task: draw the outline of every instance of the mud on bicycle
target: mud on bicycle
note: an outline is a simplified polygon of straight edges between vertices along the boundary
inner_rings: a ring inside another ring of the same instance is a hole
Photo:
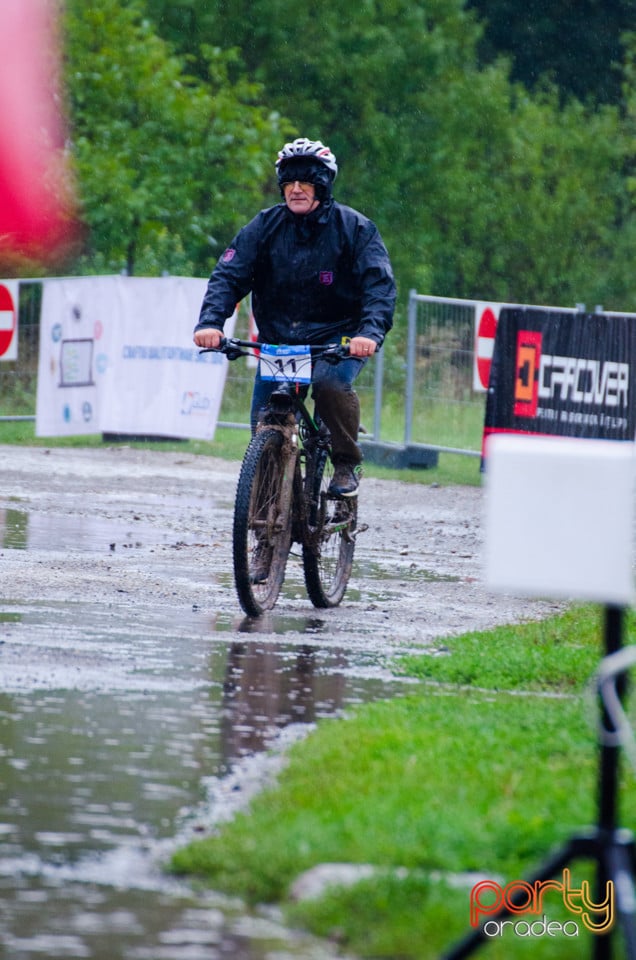
[[[328,492],[333,471],[330,434],[324,423],[307,408],[306,399],[311,380],[312,362],[320,357],[327,362],[338,363],[349,355],[347,345],[335,344],[322,347],[272,345],[228,338],[222,340],[217,352],[222,352],[231,360],[250,355],[260,356],[261,377],[275,381],[273,390],[244,456],[236,490],[233,526],[233,562],[235,586],[242,609],[248,616],[257,617],[274,606],[284,581],[287,561],[293,543],[300,543],[306,589],[311,602],[318,608],[335,607],[343,600],[351,573],[356,537],[364,529],[357,524],[357,497],[340,497]]]

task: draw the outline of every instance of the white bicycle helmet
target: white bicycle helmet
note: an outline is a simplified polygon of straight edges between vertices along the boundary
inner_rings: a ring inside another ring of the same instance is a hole
[[[292,142],[286,143],[279,152],[275,167],[279,172],[281,163],[291,160],[308,158],[316,160],[325,165],[331,175],[331,179],[335,180],[338,170],[336,158],[332,151],[319,140],[313,141],[306,138],[298,138]]]

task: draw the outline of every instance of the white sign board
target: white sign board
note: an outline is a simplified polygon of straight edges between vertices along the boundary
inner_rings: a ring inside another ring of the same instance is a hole
[[[99,433],[204,439],[213,439],[226,376],[227,359],[219,354],[201,354],[192,341],[192,332],[197,319],[207,282],[203,279],[178,278],[90,277],[44,281],[36,418],[37,436],[53,436]],[[225,325],[228,337],[233,332],[234,317]]]
[[[486,582],[493,590],[525,596],[586,600],[619,605],[631,604],[633,597],[635,450],[633,442],[498,434],[488,438],[486,476],[486,540],[485,563]]]

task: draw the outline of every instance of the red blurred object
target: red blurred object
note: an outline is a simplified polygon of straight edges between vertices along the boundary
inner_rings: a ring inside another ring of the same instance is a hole
[[[55,23],[59,3],[55,0],[0,0],[0,253],[9,252],[45,260],[56,256],[61,246],[71,240],[76,230],[73,219],[69,171],[64,158],[64,137],[59,84],[59,53]]]

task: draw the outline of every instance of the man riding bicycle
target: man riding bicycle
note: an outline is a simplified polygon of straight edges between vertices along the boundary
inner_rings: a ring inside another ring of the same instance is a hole
[[[193,341],[201,348],[218,348],[225,320],[233,313],[236,304],[251,291],[254,316],[260,340],[266,344],[323,345],[349,338],[349,357],[335,366],[318,358],[312,374],[312,389],[317,411],[331,433],[334,467],[330,493],[343,497],[356,496],[362,454],[357,440],[360,426],[360,404],[352,385],[369,357],[380,347],[393,322],[396,289],[388,253],[375,224],[359,212],[332,199],[332,185],[338,170],[336,159],[330,149],[320,142],[301,138],[283,146],[276,162],[277,178],[284,202],[262,211],[242,228],[222,255],[210,276]],[[254,383],[251,418],[253,431],[275,385],[261,378],[258,372]]]

